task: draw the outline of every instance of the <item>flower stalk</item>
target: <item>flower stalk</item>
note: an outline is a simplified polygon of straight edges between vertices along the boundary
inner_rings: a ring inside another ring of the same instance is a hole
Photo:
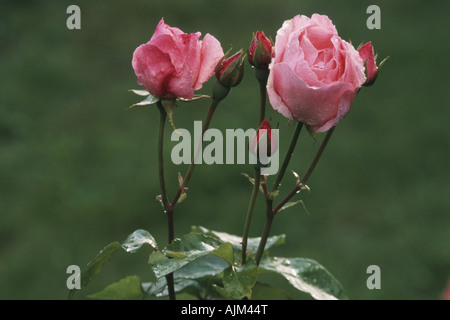
[[[167,113],[163,106],[163,105],[160,99],[157,103],[157,106],[160,112],[159,128],[158,135],[158,166],[159,180],[161,196],[161,201],[163,205],[164,211],[167,212],[169,208],[169,206],[166,188],[164,174],[164,151],[163,153],[164,145],[164,134],[165,124],[167,117]]]
[[[297,125],[293,136],[286,154],[282,165],[278,174],[275,182],[274,183],[271,191],[273,192],[277,190],[282,180],[287,169],[289,163],[294,151],[295,147],[297,144],[298,139],[303,126],[303,122],[297,122]]]
[[[201,151],[201,143],[199,143],[190,165],[183,179],[178,190],[169,206],[173,209],[176,205],[180,197],[187,187],[195,168],[196,164],[196,160],[198,156]],[[202,128],[202,133],[201,138],[203,141],[203,136],[207,129],[209,128],[212,118],[219,103],[220,102],[214,99],[211,102],[205,121]]]
[[[269,72],[268,68],[262,69],[257,68],[256,70],[255,68],[255,75],[259,83],[260,93],[260,114],[259,123],[261,123],[264,119],[265,121],[266,102],[267,98],[267,93],[266,86],[269,73]]]
[[[159,130],[158,137],[158,171],[159,181],[161,193],[161,200],[164,210],[167,215],[168,219],[168,242],[171,243],[174,238],[174,228],[173,209],[170,205],[168,201],[167,193],[166,189],[164,173],[164,158],[163,154],[164,144],[164,131],[167,114],[165,109],[161,100],[156,103],[160,112]],[[171,273],[166,276],[167,287],[168,285],[169,299],[174,301],[176,298],[174,287],[173,273]]]
[[[249,231],[256,201],[259,191],[262,179],[260,167],[256,166],[254,168],[254,179],[253,188],[249,204],[247,211],[243,234],[241,244],[242,245],[241,262],[243,265],[246,262]],[[266,87],[269,71],[267,65],[260,68],[255,68],[255,76],[258,81],[259,85],[260,99],[260,108],[259,121],[260,125],[265,119],[265,115],[267,96],[267,92]],[[248,56],[252,65],[254,65],[253,58],[255,50],[248,50]],[[258,147],[256,152],[258,155]]]
[[[245,222],[241,245],[242,245],[242,253],[241,262],[243,265],[246,261],[247,251],[248,236],[254,208],[259,191],[261,180],[260,169],[255,166],[254,175],[254,179],[253,188],[248,208]]]
[[[259,265],[264,252],[265,246],[266,245],[275,216],[286,203],[296,194],[300,191],[314,170],[320,158],[334,131],[335,127],[331,127],[328,131],[308,168],[304,175],[299,179],[294,187],[288,195],[273,209],[273,199],[269,197],[266,197],[266,218],[260,242],[255,257],[256,264]],[[297,140],[299,132],[295,132],[288,152],[283,163],[284,171],[286,170]],[[282,179],[283,172],[280,171],[278,178],[276,181],[272,190],[276,190]]]

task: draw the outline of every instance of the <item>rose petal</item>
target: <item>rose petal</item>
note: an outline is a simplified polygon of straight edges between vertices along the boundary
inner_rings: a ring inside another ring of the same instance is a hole
[[[332,33],[336,35],[338,34],[337,29],[329,18],[328,16],[324,15],[317,14],[313,14],[310,19],[312,24],[318,25],[329,30]]]
[[[275,79],[274,78],[274,67],[277,65],[271,64],[269,67],[270,71],[266,87],[268,95],[269,100],[273,108],[287,118],[292,120],[294,118],[290,110],[275,89],[274,84]],[[279,81],[277,78],[277,82]]]
[[[293,19],[285,21],[282,27],[277,32],[276,40],[275,45],[275,61],[280,61],[283,59],[285,48],[287,47],[287,43],[291,41],[293,38],[298,37],[299,33],[294,33],[294,30],[298,30],[302,24],[306,23],[310,19],[305,16],[296,15]]]
[[[308,62],[309,66],[312,67],[317,58],[318,54],[318,50],[317,49],[311,42],[307,37],[302,36],[299,40],[299,45],[302,51],[303,55],[303,59]],[[287,57],[284,61],[288,61]]]
[[[309,27],[306,32],[306,36],[318,51],[323,49],[332,47],[332,44],[331,39],[334,34],[329,29],[321,27]]]
[[[139,46],[133,53],[132,65],[137,77],[138,84],[143,85],[146,90],[153,96],[161,97],[165,96],[167,90],[166,85],[168,79],[175,71],[175,70],[171,62],[170,56],[151,44],[146,44]]]
[[[334,125],[340,120],[350,106],[356,93],[351,84],[343,83],[339,83],[317,88],[308,86],[302,79],[298,77],[286,63],[281,63],[274,66],[273,70],[271,70],[272,78],[272,84],[270,90],[276,93],[275,100],[273,95],[269,95],[270,102],[274,108],[284,115],[289,115],[289,118],[304,122],[311,125],[316,132],[326,131]]]
[[[309,65],[304,59],[298,59],[297,63],[294,69],[295,74],[302,78],[305,83],[312,87],[319,86],[323,85],[319,79],[318,79],[317,75]]]
[[[194,96],[193,81],[192,77],[193,71],[189,64],[185,64],[183,70],[177,76],[173,77],[169,80],[167,85],[168,91],[177,97],[188,99],[192,99]]]
[[[364,63],[359,54],[353,46],[349,43],[343,40],[342,41],[345,48],[345,52],[343,53],[345,56],[345,76],[343,80],[348,83],[352,83],[356,87],[361,87],[366,80]]]
[[[155,38],[157,38],[163,35],[168,35],[172,37],[177,37],[185,33],[179,29],[180,28],[172,27],[164,23],[164,19],[162,18],[158,24],[154,32],[150,41]]]
[[[194,86],[194,90],[200,89],[203,83],[207,81],[214,73],[215,67],[219,61],[224,55],[224,53],[219,41],[216,38],[209,34],[206,34],[202,41],[201,47],[200,66],[197,78]]]

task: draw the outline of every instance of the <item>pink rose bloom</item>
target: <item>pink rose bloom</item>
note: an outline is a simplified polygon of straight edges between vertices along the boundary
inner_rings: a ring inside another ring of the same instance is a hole
[[[270,71],[267,87],[269,99],[274,109],[289,119],[294,119],[311,125],[314,131],[319,132],[326,131],[337,124],[339,120],[343,118],[349,109],[359,88],[363,85],[366,79],[363,61],[353,46],[339,37],[336,28],[327,16],[315,14],[310,18],[298,15],[291,20],[285,21],[281,29],[277,33],[275,45],[275,55],[269,67]]]
[[[161,98],[172,98],[179,97],[187,99],[192,99],[194,95],[194,91],[200,89],[203,83],[207,81],[214,73],[215,66],[224,55],[223,50],[218,40],[209,34],[206,34],[203,40],[199,40],[201,32],[187,34],[177,28],[166,25],[162,18],[149,42],[141,45],[134,51],[132,63],[137,79],[138,84],[142,85],[152,95]]]

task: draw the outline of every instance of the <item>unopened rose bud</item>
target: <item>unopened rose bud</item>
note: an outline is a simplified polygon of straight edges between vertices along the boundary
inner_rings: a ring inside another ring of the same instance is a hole
[[[244,73],[244,60],[246,55],[242,49],[241,50],[229,58],[223,57],[216,66],[215,70],[215,74],[220,84],[228,88],[236,86],[240,83],[243,77]]]
[[[357,49],[360,56],[364,62],[365,68],[366,80],[364,84],[362,85],[367,86],[368,86],[372,85],[375,81],[378,75],[378,68],[376,64],[374,52],[371,42],[368,42]]]
[[[256,135],[251,138],[250,143],[250,152],[255,155],[259,158],[264,157],[262,158],[269,157],[277,151],[278,147],[278,143],[277,139],[273,139],[271,126],[267,120],[263,120],[260,125],[259,129],[257,131]]]
[[[262,31],[257,31],[256,35],[254,35],[252,41],[248,50],[247,49],[249,63],[257,68],[267,68],[271,61],[273,56],[272,51],[273,43],[266,37]]]

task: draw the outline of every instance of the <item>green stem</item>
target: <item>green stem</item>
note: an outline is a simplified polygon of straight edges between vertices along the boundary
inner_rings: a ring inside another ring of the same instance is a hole
[[[188,184],[194,171],[196,163],[196,159],[201,151],[201,143],[199,143],[190,165],[186,174],[184,177],[182,182],[174,198],[170,204],[170,207],[174,208],[181,195]],[[203,125],[201,138],[203,142],[203,136],[207,129],[209,128],[211,120],[218,105],[218,101],[213,99],[210,106],[206,119]]]
[[[287,196],[273,209],[273,213],[275,214],[293,197],[301,188],[302,184],[298,183],[295,186]]]
[[[266,219],[260,242],[255,258],[255,262],[259,265],[261,259],[264,252],[265,247],[275,215],[282,207],[286,203],[300,190],[302,185],[304,185],[312,173],[316,166],[319,160],[322,155],[325,148],[328,143],[330,138],[334,131],[335,127],[332,127],[327,133],[323,140],[312,161],[306,172],[300,180],[296,184],[292,191],[281,201],[279,205],[273,208],[273,200],[270,198],[266,200]],[[287,158],[288,157],[289,153],[288,151]]]
[[[266,199],[266,217],[264,226],[260,241],[255,257],[255,261],[258,266],[259,264],[261,259],[268,239],[273,221],[275,216],[272,209],[273,202],[274,201],[270,199]]]
[[[276,181],[275,181],[271,191],[273,192],[277,190],[282,180],[287,169],[289,163],[292,156],[300,134],[301,130],[303,126],[303,122],[297,122],[297,125],[289,147],[284,159],[283,163],[278,174]]]
[[[255,257],[255,261],[258,266],[264,252],[265,247],[275,215],[273,208],[273,201],[270,197],[266,197],[266,216],[264,228],[262,233],[261,238]],[[272,193],[277,190],[283,178],[286,171],[291,158],[299,137],[303,124],[302,122],[298,122],[293,136],[291,140],[290,145],[286,154],[284,160],[272,189]]]
[[[255,167],[254,176],[254,184],[250,201],[247,212],[246,217],[242,239],[242,264],[246,263],[246,255],[248,240],[249,231],[257,196],[258,196],[260,185],[261,180],[260,169]],[[255,76],[258,81],[259,85],[260,97],[260,108],[259,125],[265,119],[266,103],[267,97],[267,93],[266,86],[269,73],[268,68],[261,68],[263,69],[255,68]]]
[[[266,103],[267,97],[266,85],[261,81],[259,82],[260,90],[260,114],[259,123],[261,123],[265,118]]]
[[[309,167],[303,176],[300,180],[300,184],[305,184],[311,174],[316,166],[323,152],[333,133],[336,127],[332,127],[332,128],[328,130],[318,150]]]
[[[255,76],[259,83],[260,91],[260,114],[259,123],[261,123],[265,118],[266,103],[267,97],[267,90],[266,90],[268,75],[269,77],[269,71],[267,67],[265,68],[255,68]]]
[[[174,237],[174,231],[173,210],[170,206],[168,201],[165,183],[164,170],[164,159],[163,155],[164,143],[164,131],[167,114],[160,99],[157,103],[158,108],[160,112],[160,117],[158,139],[158,161],[159,181],[161,192],[161,200],[163,204],[164,210],[168,217],[168,240],[170,244],[173,241]],[[176,298],[174,287],[173,273],[166,276],[166,280],[168,288],[169,296],[169,300],[175,300]]]
[[[246,261],[246,255],[248,239],[249,231],[253,213],[256,200],[257,196],[259,192],[261,178],[260,171],[259,169],[255,168],[253,189],[248,208],[246,216],[246,220],[245,222],[241,245],[242,243],[242,259],[241,263],[244,264]]]
[[[158,137],[158,163],[159,181],[161,193],[161,197],[164,209],[167,213],[169,206],[168,200],[165,183],[164,172],[164,158],[163,154],[164,144],[164,133],[166,118],[167,118],[167,114],[160,100],[157,104],[160,114],[159,128]]]

